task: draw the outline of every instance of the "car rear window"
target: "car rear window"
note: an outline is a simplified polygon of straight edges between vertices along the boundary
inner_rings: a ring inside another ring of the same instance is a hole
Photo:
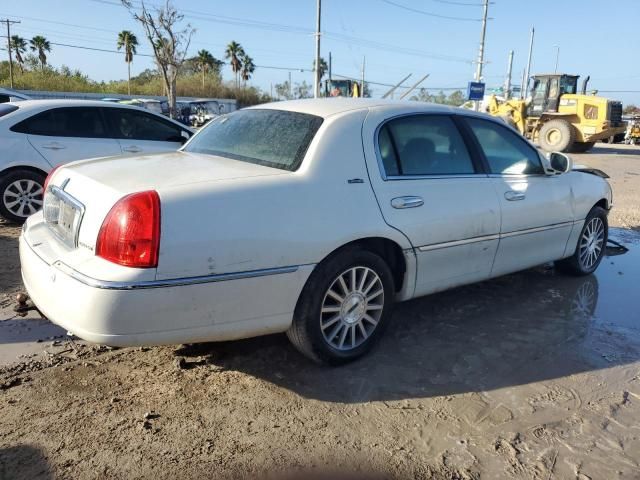
[[[0,117],[2,117],[17,110],[18,110],[18,106],[5,103],[0,103]]]
[[[217,117],[185,147],[185,151],[222,156],[248,162],[291,171],[298,169],[311,142],[323,121],[321,117],[297,112],[263,109],[248,109]]]
[[[106,129],[99,109],[95,107],[64,107],[62,108],[54,108],[37,114],[11,127],[14,132],[34,135],[68,137],[95,138],[103,138],[107,136]]]

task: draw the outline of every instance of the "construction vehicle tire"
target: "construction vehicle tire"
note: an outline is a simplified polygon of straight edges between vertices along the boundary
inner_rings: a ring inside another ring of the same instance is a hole
[[[541,128],[538,135],[538,143],[543,150],[551,152],[570,152],[575,142],[576,132],[572,124],[565,120],[559,119],[547,121]]]

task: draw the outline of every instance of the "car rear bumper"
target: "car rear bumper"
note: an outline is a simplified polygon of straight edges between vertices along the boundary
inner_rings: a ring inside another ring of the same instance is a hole
[[[309,265],[259,272],[221,275],[216,278],[200,278],[200,282],[187,283],[184,279],[175,284],[147,282],[133,283],[105,282],[87,277],[59,262],[47,264],[21,234],[19,245],[23,282],[33,302],[46,317],[75,335],[90,342],[119,346],[154,345],[228,340],[244,338],[285,331],[290,325],[299,294],[313,266]]]

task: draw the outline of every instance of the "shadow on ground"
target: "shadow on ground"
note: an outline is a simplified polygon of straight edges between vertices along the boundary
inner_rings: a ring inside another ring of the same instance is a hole
[[[605,144],[597,144],[586,154],[592,153],[596,154],[611,155],[624,155],[633,156],[640,155],[640,147],[636,146],[615,144],[611,145]]]
[[[369,355],[354,363],[337,368],[316,366],[304,358],[291,347],[284,334],[236,342],[187,346],[177,350],[177,355],[184,356],[186,369],[215,364],[227,369],[244,372],[295,392],[304,397],[337,402],[361,402],[377,400],[398,400],[495,389],[564,377],[577,373],[607,368],[640,360],[640,300],[637,289],[640,277],[640,234],[612,229],[612,236],[632,248],[627,254],[612,248],[595,275],[584,277],[570,277],[558,274],[551,268],[540,268],[433,295],[398,305],[382,341]]]
[[[36,447],[28,445],[13,446],[15,447],[0,448],[0,479],[36,479],[45,480],[54,478],[51,472],[51,468],[43,451]]]

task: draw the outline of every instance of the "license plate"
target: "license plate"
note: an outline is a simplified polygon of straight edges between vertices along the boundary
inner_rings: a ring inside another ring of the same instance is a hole
[[[66,238],[73,238],[73,233],[76,215],[77,213],[74,207],[62,200],[60,204],[58,219],[57,224],[59,228]]]
[[[84,208],[80,203],[60,189],[53,187],[51,192],[46,195],[44,208],[45,216],[45,220],[50,229],[68,246],[74,248],[76,244],[77,235]]]

